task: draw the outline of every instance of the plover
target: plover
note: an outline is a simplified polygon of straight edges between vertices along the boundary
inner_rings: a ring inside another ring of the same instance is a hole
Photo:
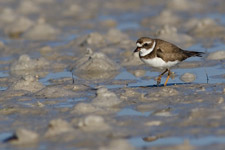
[[[201,57],[204,53],[202,52],[190,51],[184,50],[173,44],[169,42],[159,39],[154,39],[147,37],[142,37],[138,39],[136,43],[137,47],[134,52],[139,52],[139,56],[142,61],[152,67],[160,69],[165,69],[165,71],[160,74],[157,79],[157,85],[159,85],[161,81],[161,77],[168,71],[168,75],[166,80],[164,84],[164,86],[166,86],[171,74],[170,68],[176,65],[186,59],[193,56]]]

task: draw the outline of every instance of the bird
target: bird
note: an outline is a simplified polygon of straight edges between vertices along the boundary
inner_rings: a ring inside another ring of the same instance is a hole
[[[170,68],[174,66],[188,58],[191,57],[196,56],[201,58],[204,53],[205,52],[201,52],[184,50],[180,48],[174,44],[171,43],[161,39],[156,39],[148,37],[142,37],[137,40],[136,45],[137,46],[135,50],[134,49],[134,53],[138,52],[139,54],[139,58],[146,64],[154,68],[160,69],[164,69],[166,71],[164,71],[158,76],[157,81],[157,86],[159,86],[161,82],[161,79],[164,74],[168,72],[168,75],[166,80],[164,84],[164,86],[166,86],[171,74]]]

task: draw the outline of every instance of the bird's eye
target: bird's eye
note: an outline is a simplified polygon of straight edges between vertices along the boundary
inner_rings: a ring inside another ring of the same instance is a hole
[[[147,44],[146,42],[143,46],[145,47],[149,45]]]

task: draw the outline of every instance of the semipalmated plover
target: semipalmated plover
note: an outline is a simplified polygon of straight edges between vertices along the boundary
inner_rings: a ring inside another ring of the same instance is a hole
[[[139,56],[142,61],[152,67],[160,69],[165,69],[165,71],[158,76],[157,81],[157,85],[159,85],[161,81],[161,77],[168,71],[168,75],[166,80],[164,84],[165,87],[171,74],[170,69],[171,67],[188,58],[194,56],[201,57],[201,55],[205,53],[201,52],[191,51],[184,50],[171,43],[168,42],[160,39],[154,39],[146,37],[140,37],[142,38],[138,39],[136,43],[137,47],[134,52],[139,52]]]

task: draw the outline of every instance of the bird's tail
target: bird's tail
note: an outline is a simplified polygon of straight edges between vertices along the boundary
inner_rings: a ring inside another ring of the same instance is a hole
[[[192,51],[185,51],[185,54],[189,57],[195,56],[199,57],[203,57],[201,56],[206,53],[203,52],[200,52]]]

